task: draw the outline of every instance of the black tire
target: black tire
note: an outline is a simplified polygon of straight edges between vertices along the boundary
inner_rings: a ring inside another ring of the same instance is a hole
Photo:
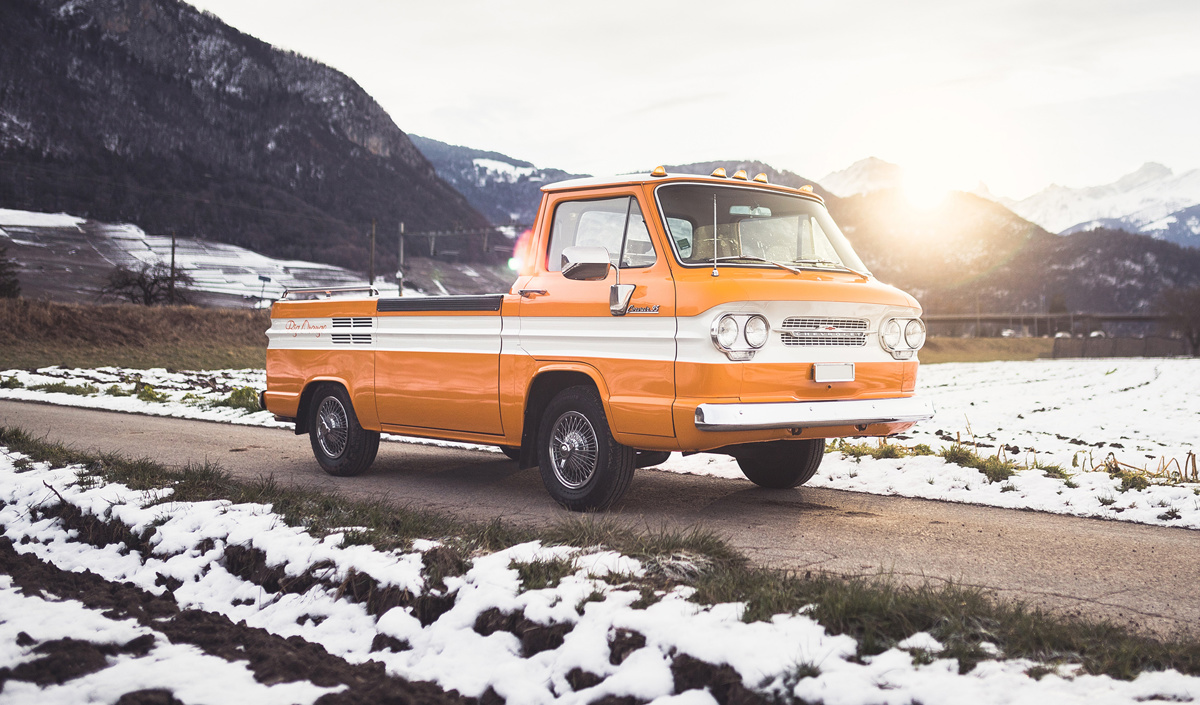
[[[635,450],[613,440],[598,393],[591,386],[577,386],[565,389],[553,398],[543,414],[539,429],[538,442],[539,470],[546,488],[555,501],[572,511],[603,510],[619,500],[629,487],[635,468]]]
[[[746,445],[734,456],[743,473],[749,480],[762,487],[772,489],[786,489],[800,486],[812,478],[823,460],[825,448],[825,439],[765,442]]]
[[[511,460],[515,461],[519,461],[521,452],[521,448],[516,446],[499,446],[500,451]]]
[[[310,444],[318,464],[330,475],[344,477],[359,475],[368,469],[376,457],[380,440],[380,433],[365,430],[360,425],[347,392],[339,385],[323,384],[314,391],[310,408],[309,425]]]

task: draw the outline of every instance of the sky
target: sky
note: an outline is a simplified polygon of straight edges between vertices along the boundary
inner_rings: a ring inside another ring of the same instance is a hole
[[[1200,1],[1186,0],[829,1],[608,0],[588,3],[538,0],[188,0],[250,35],[325,63],[351,76],[385,108],[403,131],[578,173],[609,174],[695,161],[756,159],[816,179],[871,155],[898,164],[922,188],[974,188],[980,181],[998,195],[1022,198],[1052,183],[1076,187],[1108,183],[1151,160],[1183,172],[1200,166]]]

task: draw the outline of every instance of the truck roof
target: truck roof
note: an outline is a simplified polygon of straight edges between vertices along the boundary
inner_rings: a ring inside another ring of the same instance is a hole
[[[685,181],[729,185],[739,185],[770,189],[808,197],[819,202],[824,202],[821,197],[810,190],[792,188],[783,185],[737,177],[675,173],[666,173],[661,167],[650,173],[638,173],[609,176],[588,177],[561,181],[544,185],[540,189],[545,192],[639,184]]]

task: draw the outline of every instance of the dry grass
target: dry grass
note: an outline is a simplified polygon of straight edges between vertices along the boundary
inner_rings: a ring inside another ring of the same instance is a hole
[[[1030,360],[1051,357],[1054,347],[1054,341],[1050,338],[969,338],[931,337],[920,352],[919,358],[922,363],[973,362]]]
[[[139,368],[164,367],[173,369],[263,368],[267,341],[264,332],[269,326],[269,312],[225,309],[208,309],[189,306],[168,307],[68,304],[22,299],[0,299],[0,369],[41,367],[45,366],[94,367],[112,365]]]

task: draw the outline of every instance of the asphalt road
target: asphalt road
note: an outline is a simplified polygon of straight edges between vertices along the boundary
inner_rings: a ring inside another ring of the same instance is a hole
[[[1200,632],[1200,532],[1020,511],[811,488],[782,491],[763,490],[746,481],[639,470],[624,501],[609,514],[634,525],[656,527],[704,526],[716,532],[756,561],[773,566],[851,574],[887,572],[906,580],[948,580],[989,588],[998,594],[1055,610],[1107,617],[1155,633]],[[113,452],[175,466],[210,460],[239,477],[273,476],[277,481],[438,510],[476,520],[500,519],[522,525],[545,525],[568,515],[545,492],[536,469],[521,471],[501,454],[386,442],[369,473],[352,479],[325,476],[312,458],[308,439],[281,430],[105,412],[0,400],[0,422],[84,450]]]

